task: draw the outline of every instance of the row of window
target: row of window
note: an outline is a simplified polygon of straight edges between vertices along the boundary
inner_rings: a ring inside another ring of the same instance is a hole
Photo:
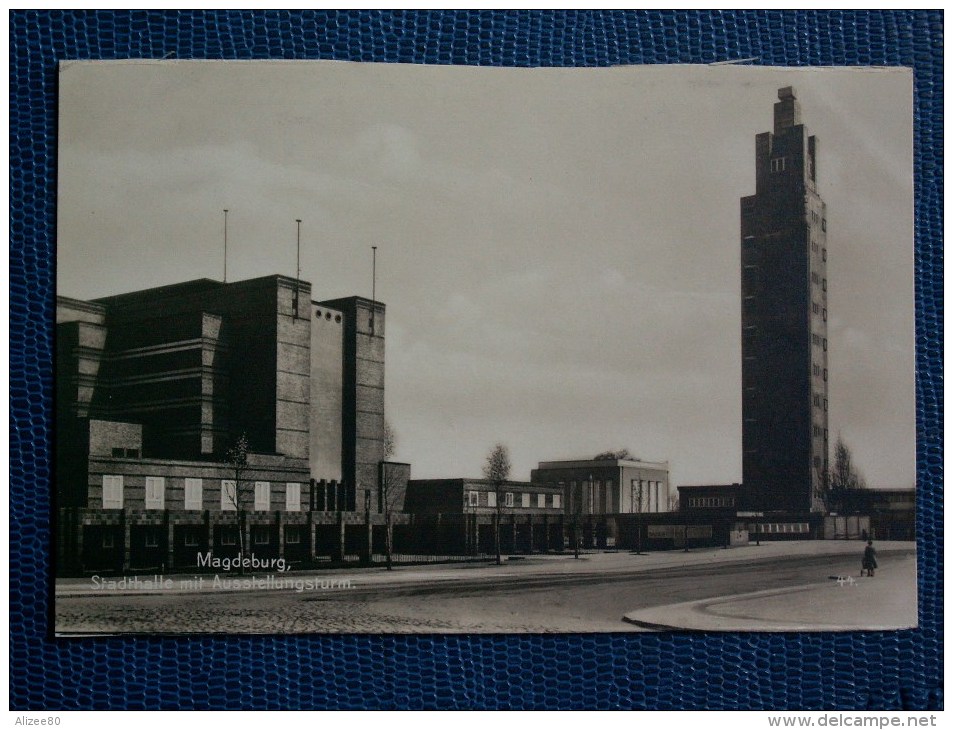
[[[828,429],[823,428],[815,424],[813,426],[813,433],[814,437],[820,437],[823,435],[825,442],[828,438]]]
[[[480,491],[467,491],[467,505],[471,507],[478,507],[480,503]],[[519,502],[522,508],[532,508],[532,493],[523,492],[520,496]],[[503,496],[504,506],[512,508],[516,506],[516,494],[512,492],[505,492]],[[485,492],[486,506],[491,507],[497,507],[497,494],[491,491]],[[536,493],[535,508],[547,508],[547,495],[543,493]],[[555,508],[561,508],[561,495],[552,493],[549,506]]]
[[[826,278],[821,278],[817,271],[811,271],[811,280],[815,285],[819,284],[822,286],[822,290],[826,292],[827,290]]]
[[[812,371],[814,376],[817,377],[821,376],[823,373],[823,380],[826,382],[828,378],[828,368],[821,368],[816,362],[812,366]]]
[[[735,507],[735,497],[690,497],[688,500],[688,507]]]
[[[821,336],[813,332],[812,337],[812,344],[816,346],[821,346],[825,352],[827,349],[827,338]]]
[[[811,220],[813,224],[821,223],[822,230],[826,232],[826,218],[821,217],[817,212],[812,210],[811,213]]]
[[[816,241],[812,239],[811,242],[811,249],[813,253],[817,253],[818,249],[818,245]],[[826,247],[822,247],[821,250],[822,257],[822,261],[826,262],[827,258],[826,253]]]
[[[124,501],[124,477],[120,475],[103,475],[103,509],[122,509]],[[146,477],[145,486],[145,509],[150,510],[165,510],[165,498],[166,486],[164,477]],[[203,480],[199,478],[185,478],[184,510],[203,510]],[[220,503],[222,511],[236,511],[240,502],[235,480],[221,480],[220,493]],[[271,511],[271,483],[266,481],[256,481],[254,487],[254,511]],[[301,511],[301,483],[286,483],[285,496],[285,510],[293,512]]]
[[[815,314],[822,313],[823,321],[827,321],[827,308],[821,308],[817,302],[812,302],[812,312]]]
[[[808,523],[760,523],[751,525],[751,531],[763,534],[800,534],[809,532],[810,528]]]
[[[340,314],[334,315],[334,322],[339,323],[343,320]],[[330,321],[332,318],[332,312],[324,312],[325,319]],[[315,318],[320,319],[322,315],[322,310],[315,310]]]

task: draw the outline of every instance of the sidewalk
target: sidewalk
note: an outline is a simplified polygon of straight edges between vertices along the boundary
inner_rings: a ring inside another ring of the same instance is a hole
[[[800,541],[796,542],[767,542],[728,549],[713,548],[645,553],[640,555],[627,552],[588,553],[575,560],[572,553],[520,556],[499,566],[492,563],[479,563],[396,566],[392,572],[382,567],[330,569],[240,575],[220,571],[220,578],[238,581],[271,576],[284,581],[311,579],[322,581],[348,582],[352,588],[373,588],[428,583],[483,580],[518,579],[522,577],[584,575],[609,577],[616,572],[631,573],[683,566],[715,565],[773,560],[788,557],[826,555],[858,555],[858,563],[863,544],[859,541]],[[192,594],[223,590],[213,584],[214,574],[205,573],[203,583],[198,581],[199,575],[179,574],[160,576],[161,588],[138,588],[125,586],[118,588],[96,587],[90,577],[57,579],[55,593],[58,598],[115,594],[118,589],[123,595]],[[877,553],[885,558],[894,552],[912,556],[915,544],[908,542],[879,542]],[[155,576],[139,575],[138,582],[155,581]],[[121,581],[121,576],[108,576],[100,581]],[[236,586],[232,590],[249,590],[248,586]]]
[[[916,560],[914,555],[891,555],[884,549],[885,556],[880,559],[880,567],[873,578],[861,577],[859,569],[853,575],[795,587],[764,591],[728,597],[712,598],[634,611],[623,616],[626,621],[647,629],[686,631],[773,631],[895,630],[915,627],[917,623]]]

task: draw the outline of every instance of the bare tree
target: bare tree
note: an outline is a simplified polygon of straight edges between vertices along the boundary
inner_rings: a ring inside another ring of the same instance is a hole
[[[825,502],[828,510],[842,508],[845,498],[850,490],[866,489],[866,481],[854,464],[850,449],[839,435],[835,444],[833,465],[827,476],[827,490]]]
[[[602,452],[593,457],[593,461],[610,460],[638,460],[636,457],[632,456],[628,449],[623,448],[619,450]]]
[[[227,502],[233,505],[236,511],[236,524],[238,532],[239,558],[239,574],[244,574],[244,529],[246,517],[244,505],[244,492],[246,488],[243,478],[248,468],[248,460],[249,446],[246,434],[242,433],[233,445],[227,449],[225,457],[225,466],[234,474],[234,486],[232,490],[225,488],[225,498]]]
[[[398,470],[388,467],[393,466],[387,463],[395,453],[397,441],[396,435],[388,421],[384,422],[384,459],[381,464],[381,504],[385,519],[385,553],[387,570],[393,570],[393,515],[404,497],[405,487],[403,476]]]
[[[633,486],[632,495],[632,508],[636,515],[637,549],[637,554],[642,555],[642,516],[645,505],[646,497],[642,487],[642,479],[638,479]]]
[[[503,489],[509,478],[511,467],[509,453],[507,447],[501,443],[497,443],[487,457],[483,470],[484,478],[492,484],[496,499],[496,509],[494,517],[494,535],[497,566],[502,564],[500,541],[500,526],[504,503]]]
[[[668,508],[669,512],[678,512],[680,508],[680,503],[679,496],[677,492],[673,493],[670,493],[668,497]]]

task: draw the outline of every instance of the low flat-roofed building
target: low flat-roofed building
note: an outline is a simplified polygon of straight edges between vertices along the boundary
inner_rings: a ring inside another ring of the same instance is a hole
[[[442,479],[409,480],[404,508],[410,513],[416,535],[418,551],[442,554],[489,554],[495,551],[494,521],[500,519],[501,550],[506,553],[527,553],[562,549],[564,501],[561,489],[529,482],[507,481],[498,488],[490,481],[483,479],[450,478]]]
[[[741,490],[741,485],[737,483],[723,485],[678,485],[679,512],[686,513],[735,513],[738,509]]]
[[[838,514],[846,516],[853,515],[864,515],[869,517],[869,536],[883,540],[913,540],[915,536],[916,493],[914,488],[880,489],[867,488],[847,490],[841,497]]]
[[[540,462],[531,473],[531,483],[563,491],[567,514],[592,515],[663,513],[670,511],[669,463],[613,458],[596,460],[588,459]]]

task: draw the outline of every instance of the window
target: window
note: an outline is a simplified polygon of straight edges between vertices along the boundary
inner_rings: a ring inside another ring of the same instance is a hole
[[[187,532],[184,537],[184,545],[188,547],[197,547],[199,544],[199,539],[197,535],[192,532]]]
[[[813,399],[813,405],[816,407],[820,407],[821,403],[820,402],[820,397],[818,394],[814,394]]]
[[[108,530],[104,532],[103,531],[101,545],[102,549],[113,549],[115,545],[113,531]]]
[[[823,408],[825,412],[828,410],[828,400],[829,399],[825,398],[823,400]]]
[[[827,320],[827,310],[825,307],[822,311],[822,317],[824,322],[828,321]]]
[[[822,281],[822,289],[825,293],[827,290],[827,282],[826,278],[823,278]]]
[[[298,526],[289,526],[285,528],[285,540],[286,544],[300,544],[301,538],[300,530]]]
[[[822,224],[822,229],[825,233],[826,231],[826,218],[823,218],[821,222]]]
[[[185,510],[202,510],[203,506],[202,481],[200,478],[185,478]]]
[[[112,451],[112,456],[115,457],[120,458],[124,457],[125,453],[125,448],[117,448],[113,447],[111,451]]]
[[[254,529],[253,543],[257,545],[266,545],[270,543],[270,537],[268,528],[263,527]]]
[[[823,350],[826,351],[827,351],[827,338],[823,338],[822,342],[823,344]]]
[[[554,494],[553,497],[553,502],[552,507],[555,508],[560,508],[561,506],[561,495],[559,494]]]
[[[222,480],[221,485],[221,511],[235,511],[237,508],[237,497],[236,482],[233,480]]]
[[[477,507],[479,504],[479,493],[475,491],[467,491],[467,505],[471,507]]]
[[[825,368],[823,371],[823,380],[826,382],[828,378],[828,370]]]
[[[778,157],[771,160],[771,172],[775,173],[784,171],[786,166],[786,157]]]
[[[537,508],[545,508],[546,504],[546,495],[541,493],[537,495]]]
[[[237,545],[237,531],[234,529],[229,529],[222,532],[221,537],[221,544],[224,546],[232,546]]]
[[[812,366],[812,371],[814,376],[819,376],[820,374],[820,367],[815,362]]]
[[[497,507],[497,496],[495,492],[487,492],[487,507]]]
[[[156,530],[148,530],[145,535],[145,539],[144,543],[146,548],[158,548],[159,544],[158,534]]]
[[[255,484],[255,500],[254,507],[255,511],[270,511],[270,482],[256,481]]]
[[[813,271],[811,273],[811,278],[812,282],[816,284],[819,283],[820,278],[817,272]]]
[[[291,512],[299,512],[301,509],[301,483],[287,483],[286,488],[286,503],[285,510]]]
[[[505,507],[514,507],[514,494],[511,492],[505,492]]]
[[[812,310],[814,314],[818,314],[819,312],[819,306],[816,302],[812,302]]]
[[[164,509],[165,478],[161,477],[146,477],[145,490],[145,506],[147,510],[151,509],[160,510]]]
[[[532,496],[528,493],[522,493],[522,508],[529,508],[531,505],[530,501]]]
[[[139,449],[125,449],[125,457],[132,459],[139,459]]]
[[[119,475],[103,475],[103,509],[123,509],[123,476]]]

